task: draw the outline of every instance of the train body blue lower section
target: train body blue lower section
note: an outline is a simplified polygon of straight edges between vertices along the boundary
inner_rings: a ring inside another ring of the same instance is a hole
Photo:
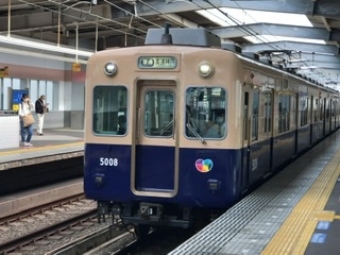
[[[138,145],[136,148],[136,161],[135,184],[135,188],[138,190],[174,190],[174,172],[175,164],[174,166],[175,151],[174,147],[145,146]]]
[[[179,149],[178,167],[175,166],[175,148],[162,146],[137,146],[135,156],[135,169],[132,169],[132,147],[127,145],[114,145],[86,144],[85,151],[85,169],[84,178],[85,192],[88,197],[96,200],[121,202],[132,201],[143,201],[167,203],[174,203],[192,207],[228,207],[238,200],[243,191],[258,183],[262,182],[265,178],[279,169],[292,159],[297,152],[307,149],[310,145],[311,140],[309,128],[299,131],[300,135],[298,141],[294,132],[288,132],[283,135],[257,143],[247,148],[237,150],[229,149],[199,149],[183,148]],[[177,188],[175,195],[169,198],[162,198],[155,196],[136,195],[134,191],[167,192],[173,192],[177,183]],[[175,178],[177,170],[178,179]]]
[[[179,203],[186,206],[201,207],[215,207],[228,206],[235,201],[239,192],[237,183],[240,181],[241,155],[241,150],[212,150],[180,149],[179,156],[178,177],[178,189],[176,195],[171,198],[164,198],[137,196],[133,193],[133,189],[140,191],[170,192],[174,189],[175,183],[174,148],[158,146],[142,146],[135,151],[137,151],[135,171],[131,171],[131,147],[123,145],[112,145],[86,144],[85,151],[85,160],[84,187],[87,197],[97,200],[108,201],[124,202],[132,200],[156,202],[175,203]],[[209,185],[218,185],[216,190],[209,189]],[[108,164],[101,165],[101,159],[107,159]],[[110,162],[116,161],[118,165],[110,164]],[[102,180],[98,184],[98,178]],[[206,166],[207,170],[203,170]]]

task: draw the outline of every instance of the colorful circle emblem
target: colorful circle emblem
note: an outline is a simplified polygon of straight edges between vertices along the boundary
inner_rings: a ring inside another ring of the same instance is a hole
[[[213,166],[213,161],[209,159],[204,159],[206,160],[201,159],[197,159],[195,163],[195,166],[198,171],[203,173],[210,172],[208,171],[212,170]]]

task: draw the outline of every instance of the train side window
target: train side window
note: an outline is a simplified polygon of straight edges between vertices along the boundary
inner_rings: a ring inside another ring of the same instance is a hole
[[[324,118],[324,106],[325,102],[324,99],[320,99],[320,106],[319,111],[320,109],[320,115],[319,113],[320,120],[323,120]]]
[[[278,123],[279,127],[278,126],[279,133],[285,132],[289,130],[290,128],[290,110],[291,100],[290,95],[280,95],[278,99],[278,115],[279,119]]]
[[[300,114],[300,126],[304,126],[308,124],[308,99],[307,95],[301,95],[300,98],[299,110]]]
[[[253,91],[253,95],[252,112],[252,140],[258,140],[258,135],[259,117],[259,106],[260,92],[258,91]]]
[[[94,134],[111,136],[114,135],[125,135],[127,131],[127,91],[126,87],[122,86],[97,86],[94,88],[93,99],[93,130]]]
[[[187,137],[199,139],[200,137],[205,138],[214,138],[221,139],[227,135],[227,125],[228,121],[227,116],[227,94],[224,88],[217,87],[189,87],[186,92],[185,127],[185,134]]]
[[[314,111],[314,122],[317,122],[318,120],[319,110],[318,112],[319,106],[319,99],[315,98]]]
[[[264,102],[264,133],[269,133],[271,132],[272,122],[272,95],[270,92],[266,92],[262,95]]]

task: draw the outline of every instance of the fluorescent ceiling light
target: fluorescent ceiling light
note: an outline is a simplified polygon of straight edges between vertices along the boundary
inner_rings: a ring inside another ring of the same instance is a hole
[[[285,25],[289,25],[305,27],[313,27],[312,23],[309,20],[306,15],[285,13],[257,11],[249,10],[245,9],[225,8],[221,8],[217,9],[201,10],[196,12],[205,17],[220,26],[227,27],[239,25],[244,25],[258,23],[267,23]],[[268,33],[268,35],[246,36],[245,39],[253,43],[265,43],[279,41],[285,41],[285,40],[310,43],[322,44],[326,44],[324,40],[319,40],[291,37],[287,37],[273,36]],[[222,14],[225,13],[226,15]]]
[[[290,25],[308,27],[313,27],[312,23],[309,20],[306,15],[274,12],[254,11],[245,9],[225,8],[214,9],[195,11],[199,14],[214,22],[218,25],[223,26],[227,26],[244,25],[258,23],[268,23],[286,25]],[[225,13],[226,15],[222,14]]]
[[[30,41],[12,37],[4,36],[0,36],[0,43],[3,43],[27,48],[31,48],[48,51],[61,53],[82,56],[87,57],[92,56],[93,52],[86,51],[73,49],[64,47],[56,46],[43,43]]]
[[[74,63],[76,59],[68,57],[56,56],[49,54],[40,53],[24,50],[11,49],[0,47],[0,52],[5,53],[13,54],[17,55],[33,57],[45,59],[54,60],[64,62]],[[78,63],[83,64],[87,64],[87,61],[85,60],[78,60]]]
[[[221,11],[238,20],[242,24],[265,23],[269,23],[285,25],[293,25],[298,26],[313,27],[312,23],[309,20],[306,16],[307,15],[286,13],[274,12],[256,11],[244,9],[226,8],[220,8]]]
[[[303,70],[314,69],[318,69],[318,67],[316,66],[301,66],[300,69]]]

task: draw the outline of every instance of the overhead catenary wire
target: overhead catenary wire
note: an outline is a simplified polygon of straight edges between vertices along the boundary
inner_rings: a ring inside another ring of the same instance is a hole
[[[131,15],[132,17],[137,18],[144,21],[157,27],[163,27],[159,25],[158,24],[148,20],[142,17],[138,17],[137,13],[134,14],[119,6],[106,0],[103,1],[110,5],[126,13],[127,14]],[[135,11],[136,12],[137,12],[136,8]],[[131,21],[130,24],[131,26]]]
[[[91,16],[95,17],[99,20],[107,21],[109,23],[113,23],[117,25],[119,25],[123,27],[127,27],[128,26],[124,23],[123,23],[113,20],[101,17],[101,16],[90,13],[85,13]],[[26,0],[17,0],[23,3],[27,4],[36,8],[40,8],[40,9],[54,13],[57,13],[57,10],[54,10],[40,5],[35,3],[31,3]],[[122,35],[126,33],[126,31],[122,31],[118,29],[105,25],[99,22],[100,26],[109,30],[111,30],[115,32],[121,33]],[[83,21],[85,20],[79,17],[76,17],[72,15],[64,13],[62,13],[63,16],[68,17],[75,19],[79,21]],[[130,35],[137,38],[144,39],[144,37],[131,33],[127,33]],[[133,28],[134,30],[139,31],[144,34],[146,34],[146,31],[142,30],[140,30],[137,28]],[[71,7],[71,9],[72,9],[79,12],[83,12],[85,11],[75,8]],[[51,2],[57,5],[58,4],[62,4],[64,3],[56,2],[51,0],[48,2]],[[87,20],[86,22],[94,24],[99,21],[89,21]],[[38,31],[38,28],[33,29]]]
[[[252,29],[244,28],[241,24],[240,26],[241,22],[234,17],[233,17],[222,11],[216,6],[208,0],[201,0],[207,3],[211,6],[217,10],[222,14],[228,18],[235,23],[238,28],[243,30],[250,34],[251,35],[256,37],[261,41],[265,43],[269,43],[264,41],[259,37],[258,36],[255,31],[251,30]],[[273,45],[270,45],[270,48],[271,47],[277,51],[278,50],[282,50],[283,52],[287,51],[285,49],[281,49],[278,47],[273,47]],[[308,64],[304,61],[301,62],[306,66],[308,66]],[[236,1],[236,3],[239,7],[239,8],[243,10],[243,9]],[[324,78],[324,75],[320,72],[319,71],[320,76]],[[291,54],[290,55],[289,53],[288,58],[291,59]],[[248,14],[254,21],[257,21],[253,18]],[[268,34],[272,34],[268,31]],[[316,72],[318,71],[314,71],[312,72]],[[286,62],[286,59],[282,59],[285,60]]]

